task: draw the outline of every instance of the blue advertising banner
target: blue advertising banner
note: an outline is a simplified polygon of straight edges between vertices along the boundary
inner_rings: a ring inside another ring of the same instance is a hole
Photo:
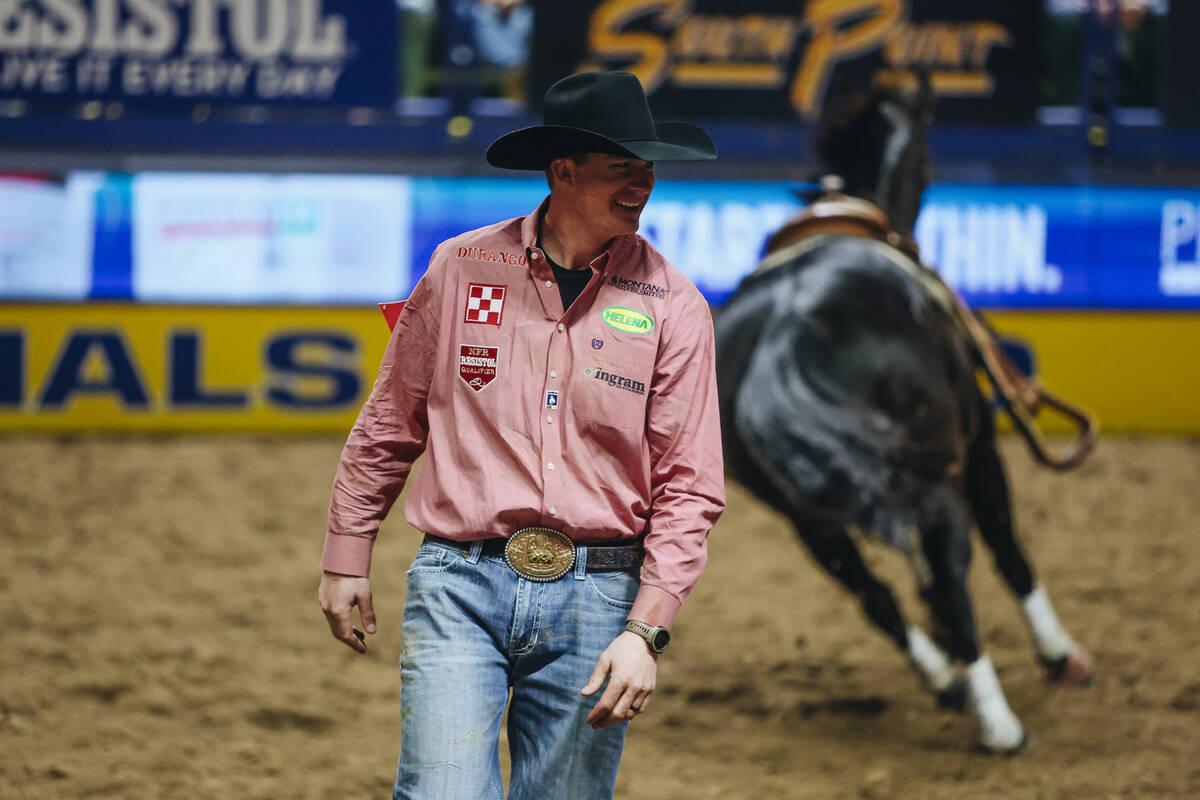
[[[1196,254],[1200,228],[1200,191],[1144,188],[956,185],[938,184],[927,190],[915,233],[924,261],[936,270],[974,306],[1004,308],[1200,309],[1200,257]],[[713,304],[720,305],[757,263],[767,236],[800,207],[789,183],[662,182],[643,213],[641,233],[693,280]],[[436,244],[452,235],[533,210],[547,192],[541,179],[414,179],[413,184],[413,276],[421,275]]]
[[[390,0],[76,0],[6,0],[0,3],[0,97],[98,98],[141,103],[179,102],[386,105],[394,101],[395,5]]]
[[[406,298],[438,243],[459,233],[533,211],[548,191],[543,178],[426,178],[147,173],[132,176],[74,172],[65,182],[0,177],[0,300],[67,300],[108,299],[174,303],[271,304],[365,304]],[[997,309],[1200,309],[1200,190],[1147,188],[939,184],[928,191],[914,232],[924,259],[974,306]],[[757,264],[766,238],[801,207],[788,183],[662,181],[642,215],[641,233],[697,284],[713,305],[720,305]]]
[[[640,232],[697,285],[713,303],[723,301],[757,264],[765,239],[801,206],[791,191],[792,184],[772,183],[664,181],[655,187],[652,198],[642,213]],[[535,178],[476,179],[413,179],[413,233],[414,277],[422,274],[437,243],[461,232],[532,212],[549,192],[541,175]]]

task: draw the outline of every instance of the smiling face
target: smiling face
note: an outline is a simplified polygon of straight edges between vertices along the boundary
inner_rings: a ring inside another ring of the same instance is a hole
[[[630,157],[595,153],[589,153],[583,159],[571,158],[556,159],[550,166],[553,176],[552,193],[556,204],[561,199],[560,210],[566,210],[587,238],[599,242],[606,242],[619,235],[637,233],[640,215],[655,184],[654,163]]]

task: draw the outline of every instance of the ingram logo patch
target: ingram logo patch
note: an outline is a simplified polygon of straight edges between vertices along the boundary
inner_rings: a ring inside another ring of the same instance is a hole
[[[629,333],[648,333],[653,330],[655,323],[652,318],[640,312],[626,308],[613,306],[604,309],[601,313],[601,317],[604,322],[615,329]]]
[[[604,382],[611,387],[622,389],[638,395],[645,395],[645,383],[637,381],[605,371],[601,368],[589,368],[584,370],[585,375]]]

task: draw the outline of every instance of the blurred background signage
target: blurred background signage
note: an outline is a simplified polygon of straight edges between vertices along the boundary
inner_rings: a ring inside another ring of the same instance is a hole
[[[939,100],[937,118],[1008,122],[1029,122],[1035,115],[1042,7],[1038,0],[752,0],[604,0],[600,2],[543,2],[538,5],[532,59],[534,79],[531,97],[539,97],[552,82],[567,73],[589,69],[625,69],[638,75],[659,112],[684,116],[816,116],[829,90],[873,82],[892,85],[911,84],[913,68],[928,69]]]
[[[0,97],[104,98],[138,102],[204,102],[386,105],[394,101],[394,6],[388,0],[76,0],[3,0],[0,4]]]
[[[370,385],[388,336],[375,303],[406,298],[441,240],[533,210],[548,191],[543,176],[490,169],[482,153],[496,135],[538,122],[544,89],[567,73],[591,67],[637,72],[660,118],[696,120],[712,133],[722,153],[717,163],[665,164],[640,231],[719,307],[755,267],[767,236],[801,208],[794,190],[816,173],[812,124],[824,105],[870,86],[912,84],[914,68],[927,71],[939,98],[929,140],[934,172],[914,233],[925,260],[997,327],[1030,343],[1049,385],[1092,406],[1109,430],[1200,431],[1195,343],[1200,340],[1200,62],[1200,3],[1192,0],[212,0],[0,0],[0,430],[347,430]]]
[[[1168,58],[1167,67],[1164,71],[1168,90],[1165,94],[1165,110],[1169,122],[1174,125],[1200,128],[1200,49],[1196,45],[1196,39],[1200,31],[1200,3],[1193,0],[1178,0],[1170,4],[1170,22],[1164,49]]]
[[[63,183],[0,177],[0,204],[16,212],[0,219],[0,300],[134,300],[143,302],[369,306],[406,297],[440,242],[463,231],[533,210],[546,193],[543,179],[146,173],[137,175],[74,173]],[[924,259],[972,303],[989,308],[1200,309],[1200,189],[936,184],[927,193],[914,231]],[[718,306],[757,265],[766,238],[800,207],[786,182],[663,181],[642,215],[641,232]]]

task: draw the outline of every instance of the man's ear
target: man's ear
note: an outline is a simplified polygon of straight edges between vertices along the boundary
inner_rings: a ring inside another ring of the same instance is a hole
[[[556,183],[572,184],[574,182],[576,163],[569,157],[561,157],[552,160],[549,166]]]

